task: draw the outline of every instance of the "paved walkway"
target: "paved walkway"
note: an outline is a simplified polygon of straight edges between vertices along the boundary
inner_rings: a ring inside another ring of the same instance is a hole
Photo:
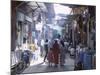
[[[65,63],[66,61],[65,66],[61,67],[60,66],[56,67],[51,66],[53,67],[49,67],[47,63],[43,63],[43,58],[39,58],[36,62],[33,63],[32,61],[30,67],[26,68],[22,73],[23,74],[36,73],[50,72],[54,72],[63,71],[70,71],[74,70],[74,59],[70,58],[69,54],[67,54],[66,57]]]

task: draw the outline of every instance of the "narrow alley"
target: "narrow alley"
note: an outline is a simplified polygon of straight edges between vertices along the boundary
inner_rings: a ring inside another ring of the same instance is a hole
[[[79,5],[66,4],[58,3],[37,2],[34,1],[12,1],[11,4],[11,51],[11,73],[12,75],[21,74],[40,73],[49,72],[54,72],[69,71],[82,70],[86,70],[95,69],[96,67],[96,20],[95,15],[96,17],[95,10],[96,10],[95,6]]]

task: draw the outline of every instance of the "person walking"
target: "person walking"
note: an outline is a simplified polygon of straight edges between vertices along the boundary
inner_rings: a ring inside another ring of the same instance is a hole
[[[53,45],[53,49],[54,61],[55,66],[56,68],[59,63],[59,58],[60,48],[58,43],[56,39]]]
[[[60,65],[63,66],[64,66],[65,60],[65,52],[66,54],[64,42],[61,40],[60,43]]]
[[[48,50],[48,41],[47,38],[44,45],[45,51],[44,61],[45,63],[46,58],[47,60]]]
[[[45,52],[43,52],[44,48],[44,40],[42,38],[41,43],[41,57],[43,57],[43,53]]]
[[[52,65],[54,61],[53,49],[51,47],[48,53],[47,59],[48,59],[49,66],[53,66]]]

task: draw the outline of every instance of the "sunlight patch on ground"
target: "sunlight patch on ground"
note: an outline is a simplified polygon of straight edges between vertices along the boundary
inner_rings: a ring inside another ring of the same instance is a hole
[[[30,66],[37,65],[43,62],[43,58],[39,56],[38,55],[38,59],[34,60],[31,61]]]

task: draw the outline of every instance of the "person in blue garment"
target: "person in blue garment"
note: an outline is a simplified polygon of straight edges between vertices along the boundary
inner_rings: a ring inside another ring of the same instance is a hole
[[[29,63],[30,65],[30,52],[28,50],[24,50],[26,51],[23,51],[22,56],[22,60],[26,65],[26,67]]]

